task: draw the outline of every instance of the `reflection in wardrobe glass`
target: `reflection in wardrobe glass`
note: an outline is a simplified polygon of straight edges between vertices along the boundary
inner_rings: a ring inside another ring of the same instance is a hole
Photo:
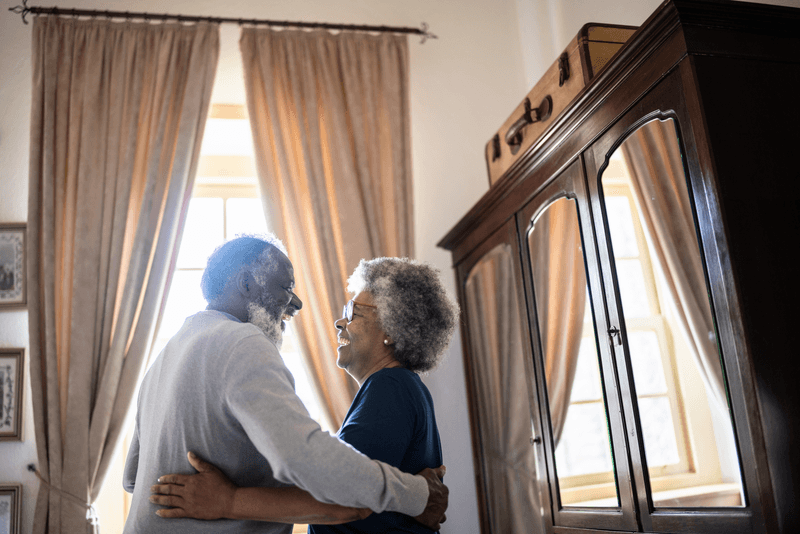
[[[609,429],[600,372],[595,330],[587,287],[584,256],[582,248],[576,201],[562,197],[550,204],[536,219],[528,235],[541,344],[543,355],[561,506],[600,507],[615,507],[619,505],[610,444]]]
[[[648,122],[628,137],[610,158],[601,178],[607,219],[617,276],[652,494],[655,507],[743,507],[740,467],[727,403],[714,323],[674,120]]]
[[[469,321],[470,351],[472,356],[469,368],[475,396],[473,400],[477,413],[483,488],[488,507],[488,519],[492,532],[519,534],[530,532],[531,526],[541,522],[537,485],[535,450],[531,445],[532,436],[531,413],[523,339],[523,325],[520,311],[519,288],[514,275],[514,256],[509,244],[501,244],[483,256],[471,270],[465,284],[466,317]]]

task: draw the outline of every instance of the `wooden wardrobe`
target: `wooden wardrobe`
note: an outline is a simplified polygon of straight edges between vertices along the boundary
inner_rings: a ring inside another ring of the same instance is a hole
[[[800,376],[799,252],[800,197],[800,9],[737,2],[669,0],[658,9],[562,111],[551,114],[544,129],[439,244],[452,253],[463,314],[462,335],[482,533],[533,532],[800,533]]]

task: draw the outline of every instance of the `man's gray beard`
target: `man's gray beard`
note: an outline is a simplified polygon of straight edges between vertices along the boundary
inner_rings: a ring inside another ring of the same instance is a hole
[[[282,345],[283,333],[281,327],[283,312],[276,308],[276,303],[262,298],[260,303],[250,301],[247,305],[248,315],[248,322],[256,326],[265,334],[267,338],[274,342],[279,351]]]

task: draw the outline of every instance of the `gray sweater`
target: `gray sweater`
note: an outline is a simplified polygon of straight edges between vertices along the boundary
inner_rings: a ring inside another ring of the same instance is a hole
[[[255,521],[163,519],[154,514],[157,507],[149,502],[150,488],[161,474],[195,472],[185,457],[189,449],[216,465],[237,485],[276,487],[295,485],[309,492],[320,501],[381,511],[396,511],[415,516],[424,510],[428,495],[426,480],[370,459],[321,429],[312,419],[295,393],[293,379],[274,344],[254,326],[218,311],[204,311],[188,318],[179,332],[172,338],[146,374],[139,395],[135,430],[125,467],[124,488],[134,494],[124,533],[168,533],[236,532],[289,533],[291,525]]]

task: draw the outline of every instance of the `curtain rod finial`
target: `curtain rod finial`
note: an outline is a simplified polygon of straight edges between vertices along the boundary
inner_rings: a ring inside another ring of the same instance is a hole
[[[27,0],[22,0],[22,6],[19,5],[12,8],[8,8],[8,10],[16,14],[21,14],[23,23],[28,24],[26,19],[26,15],[32,10],[27,6]]]
[[[425,22],[421,22],[421,39],[420,44],[424,44],[428,39],[439,39],[436,35],[430,32],[429,31],[429,25]]]

